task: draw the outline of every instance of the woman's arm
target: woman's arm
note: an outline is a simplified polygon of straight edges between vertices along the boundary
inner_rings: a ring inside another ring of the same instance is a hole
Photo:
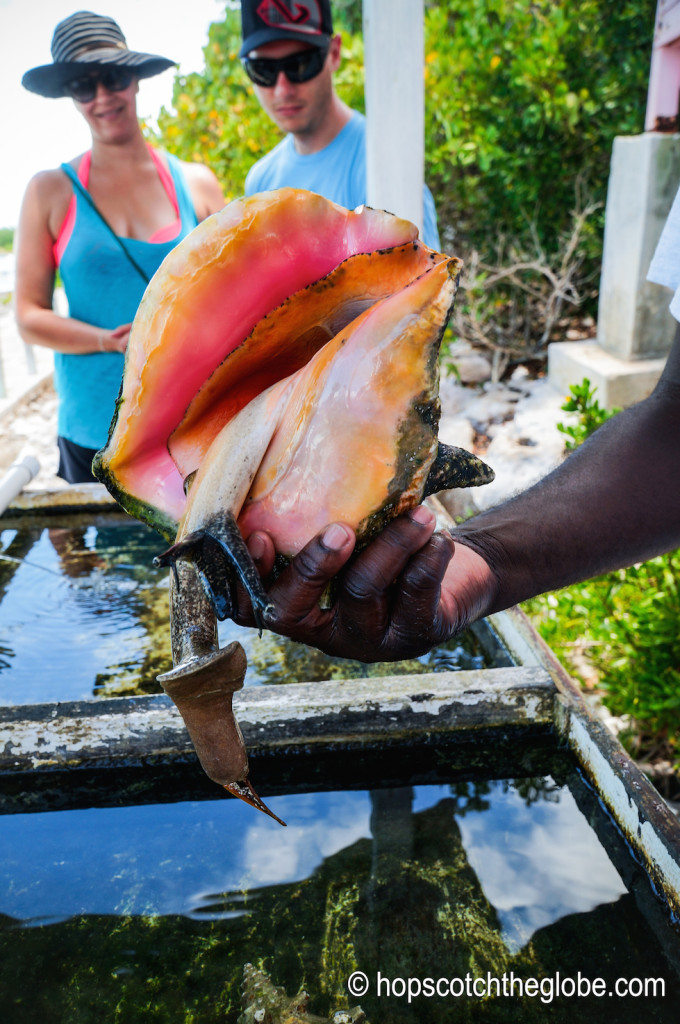
[[[75,319],[61,317],[53,311],[52,304],[56,269],[53,254],[53,247],[58,230],[65,216],[72,193],[67,179],[62,171],[45,171],[35,176],[28,185],[22,205],[17,235],[15,307],[17,323],[22,337],[27,343],[43,345],[56,351],[77,354],[107,351],[123,352],[126,348],[130,325],[124,324],[112,330],[102,329]]]

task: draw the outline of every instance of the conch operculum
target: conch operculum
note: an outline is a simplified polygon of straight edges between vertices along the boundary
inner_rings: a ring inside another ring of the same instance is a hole
[[[243,581],[257,615],[266,620],[268,601],[242,538],[254,529],[268,529],[280,554],[290,558],[325,524],[338,519],[355,527],[363,540],[433,490],[488,482],[494,474],[471,454],[437,444],[439,343],[454,301],[460,262],[422,246],[413,225],[385,213],[364,208],[351,213],[310,193],[286,189],[235,202],[201,225],[168,257],[149,286],[131,332],[121,394],[107,445],[96,457],[93,469],[127,510],[176,540],[158,562],[173,565],[173,658],[177,667],[160,680],[179,707],[208,775],[248,800],[245,749],[231,710],[232,694],[243,682],[225,668],[206,594],[219,617],[232,614],[235,576]],[[219,705],[225,731],[205,727],[207,705],[213,718]]]

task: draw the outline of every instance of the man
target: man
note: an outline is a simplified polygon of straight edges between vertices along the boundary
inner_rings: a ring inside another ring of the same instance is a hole
[[[245,195],[287,186],[308,189],[350,209],[366,203],[365,117],[345,104],[334,91],[333,77],[341,61],[341,37],[334,33],[329,0],[242,0],[241,9],[243,44],[239,54],[262,107],[280,129],[288,134],[274,149],[252,167],[246,178]],[[432,248],[440,249],[434,202],[430,191],[425,187],[422,239]]]
[[[435,534],[435,516],[423,505],[390,524],[343,573],[354,546],[354,532],[342,523],[331,524],[302,551],[268,591],[277,611],[267,623],[271,629],[332,654],[368,662],[396,660],[420,655],[480,618],[538,594],[653,557],[680,547],[680,325],[664,373],[648,399],[610,419],[558,468],[527,491],[445,533]],[[669,312],[680,322],[680,191],[666,223],[648,278],[675,291]],[[269,573],[275,555],[270,537],[260,532],[247,541],[261,576]],[[321,609],[318,603],[331,578],[339,574],[332,607]],[[240,623],[253,622],[243,599]]]

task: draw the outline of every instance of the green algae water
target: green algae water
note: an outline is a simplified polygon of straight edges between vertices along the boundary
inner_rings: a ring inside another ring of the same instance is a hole
[[[680,1001],[679,940],[669,916],[595,797],[567,757],[556,751],[542,755],[543,773],[467,780],[457,770],[446,782],[445,752],[437,752],[437,782],[369,789],[299,792],[267,797],[272,809],[289,823],[285,829],[232,798],[189,800],[163,786],[164,802],[4,814],[0,832],[0,1019],[7,1024],[98,1024],[102,1021],[225,1024],[306,1019],[286,1016],[294,997],[305,988],[314,1020],[361,1005],[369,1024],[476,1022],[675,1022]],[[269,1017],[244,1013],[242,982],[245,964],[255,965],[271,992]],[[401,758],[406,773],[413,755]]]
[[[12,705],[161,692],[156,676],[171,668],[167,570],[155,570],[151,562],[165,544],[153,531],[115,516],[97,516],[87,525],[50,525],[37,516],[15,528],[0,529],[0,704]],[[291,643],[266,631],[260,639],[256,630],[220,623],[220,645],[236,640],[243,644],[248,660],[247,685],[480,668],[489,665],[472,633],[435,649],[426,656],[396,665],[374,666],[333,659],[303,645]]]
[[[252,759],[260,793],[289,826],[285,829],[209,784],[197,766],[150,766],[110,772],[69,771],[0,777],[0,1021],[4,1024],[244,1024],[359,1019],[352,1009],[360,1005],[368,1024],[549,1022],[627,1024],[676,1021],[680,1004],[680,940],[675,923],[593,792],[546,729],[472,738],[469,748],[446,740],[298,755],[295,759]],[[19,524],[3,521],[0,545],[0,704],[21,704],[158,691],[155,676],[169,667],[167,575],[151,568],[160,540],[151,532],[116,515],[94,515],[86,525],[37,516]],[[245,645],[252,684],[395,673],[400,667],[346,663],[224,623],[220,642],[236,638]],[[408,673],[502,665],[503,651],[490,657],[473,635],[400,668]],[[268,1004],[264,1016],[247,1007],[255,978]],[[307,1015],[291,1009],[302,1004],[309,998]]]

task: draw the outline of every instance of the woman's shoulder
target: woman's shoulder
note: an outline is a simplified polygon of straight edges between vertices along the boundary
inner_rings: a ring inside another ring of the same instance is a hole
[[[221,187],[217,178],[213,171],[204,164],[182,161],[178,161],[187,183],[198,219],[201,220],[223,208],[225,202]]]
[[[28,184],[28,189],[38,196],[49,196],[50,194],[68,191],[70,188],[69,181],[60,167],[51,169],[41,170],[33,175]]]
[[[60,167],[39,171],[29,180],[24,197],[24,207],[27,212],[46,224],[50,233],[54,237],[65,217],[73,194],[73,186],[64,172]],[[71,165],[77,170],[81,156],[71,161]]]
[[[33,175],[27,186],[27,194],[31,193],[37,200],[48,203],[53,200],[59,201],[65,198],[68,200],[72,194],[72,187],[67,176],[61,166],[60,167],[42,170]],[[78,170],[83,154],[82,154],[68,162],[74,171]]]

